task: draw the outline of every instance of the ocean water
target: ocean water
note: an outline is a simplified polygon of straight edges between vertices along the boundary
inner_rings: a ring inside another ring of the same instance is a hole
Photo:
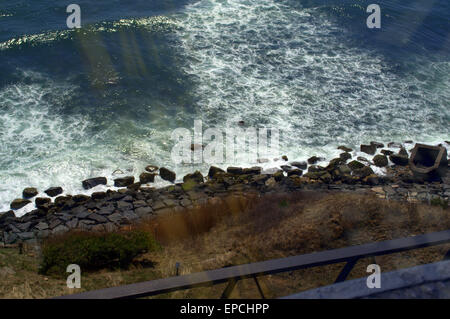
[[[89,177],[107,176],[111,187],[114,170],[120,169],[124,175],[138,176],[146,165],[153,164],[174,169],[179,176],[197,169],[207,172],[207,164],[174,164],[170,155],[175,142],[170,137],[175,128],[187,128],[192,131],[195,120],[202,120],[204,129],[212,127],[224,130],[243,120],[246,127],[280,129],[280,150],[270,158],[286,154],[291,160],[303,160],[313,155],[330,157],[338,154],[336,147],[343,144],[355,148],[372,140],[385,142],[410,140],[434,144],[450,139],[450,4],[447,0],[378,0],[382,14],[381,30],[371,30],[366,27],[366,7],[374,1],[276,0],[180,0],[166,1],[80,0],[82,29],[69,30],[66,25],[66,6],[73,2],[43,0],[37,1],[11,0],[0,2],[0,211],[8,210],[11,199],[20,197],[23,188],[33,186],[42,191],[51,186],[62,186],[67,194],[83,193],[81,181]],[[246,166],[253,164],[238,158],[239,163],[223,163]],[[32,209],[32,204],[15,213],[20,215]],[[273,167],[281,163],[269,161],[264,167]],[[100,186],[89,192],[105,188]]]

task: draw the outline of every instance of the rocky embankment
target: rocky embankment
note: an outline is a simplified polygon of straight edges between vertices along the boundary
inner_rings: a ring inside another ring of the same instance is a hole
[[[56,186],[45,191],[50,198],[37,197],[38,191],[33,188],[26,188],[23,192],[23,198],[14,200],[11,204],[11,210],[0,215],[0,243],[9,244],[20,242],[35,242],[52,235],[64,233],[73,230],[100,231],[112,231],[143,219],[150,219],[165,213],[187,209],[220,199],[234,193],[256,192],[261,194],[273,192],[289,192],[301,190],[316,190],[373,193],[382,198],[405,201],[435,203],[447,205],[450,195],[450,178],[447,153],[444,147],[431,147],[430,152],[426,148],[421,157],[423,163],[416,162],[400,144],[388,147],[399,147],[397,152],[386,150],[382,143],[373,142],[368,145],[361,145],[360,151],[373,156],[370,160],[362,157],[352,158],[351,149],[343,146],[338,147],[342,152],[339,157],[331,160],[327,166],[316,165],[325,159],[314,156],[303,162],[295,161],[289,162],[287,156],[282,156],[285,163],[280,169],[267,174],[259,167],[246,168],[230,167],[225,171],[217,167],[211,166],[206,177],[197,171],[184,177],[182,183],[177,183],[160,189],[144,186],[153,182],[156,175],[167,181],[173,182],[177,179],[174,171],[149,165],[136,182],[133,176],[114,179],[114,185],[121,188],[117,191],[96,192],[91,195],[61,196],[63,189]],[[97,177],[81,182],[85,189],[108,184],[105,177]],[[34,199],[36,209],[18,219],[13,212],[30,203]],[[436,154],[441,154],[440,163],[428,174],[419,174],[415,171],[432,166]],[[386,174],[382,176],[376,175],[371,166],[386,168]]]

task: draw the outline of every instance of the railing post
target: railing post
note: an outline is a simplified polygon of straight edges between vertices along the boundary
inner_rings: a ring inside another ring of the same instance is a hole
[[[221,296],[221,299],[228,299],[236,284],[238,280],[239,279],[233,278],[228,281],[228,284]]]
[[[257,286],[259,292],[262,298],[262,299],[266,299],[261,288],[258,280],[256,275],[254,276],[253,277],[255,282]]]
[[[335,283],[341,282],[346,280],[347,277],[355,265],[359,258],[353,258],[349,260],[348,260],[344,267],[340,273],[335,281]]]

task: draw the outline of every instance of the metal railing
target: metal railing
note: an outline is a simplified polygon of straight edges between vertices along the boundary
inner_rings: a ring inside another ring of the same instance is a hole
[[[335,282],[340,282],[345,280],[359,259],[389,254],[450,243],[450,230],[403,238],[366,244],[307,254],[241,265],[197,273],[138,283],[57,297],[59,299],[103,299],[136,298],[152,296],[187,289],[229,282],[221,298],[228,298],[239,280],[250,278],[254,279],[261,297],[265,297],[259,284],[257,277],[265,275],[274,274],[344,262],[346,263]],[[450,249],[445,255],[444,259],[450,259]]]

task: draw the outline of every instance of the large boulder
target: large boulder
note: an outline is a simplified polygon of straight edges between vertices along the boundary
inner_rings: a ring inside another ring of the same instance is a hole
[[[225,171],[218,167],[212,166],[211,166],[209,170],[208,175],[209,178],[213,178],[217,173],[224,173]]]
[[[311,157],[307,160],[308,164],[312,164],[311,165],[315,164],[320,161],[322,161],[325,159],[320,157],[314,156],[313,156]]]
[[[125,176],[127,177],[119,178],[115,179],[114,182],[114,186],[117,187],[126,187],[133,184],[135,179],[134,176]]]
[[[30,203],[31,203],[31,201],[26,199],[16,199],[11,202],[10,207],[11,209],[16,210],[22,208]]]
[[[33,197],[37,195],[38,193],[37,189],[32,187],[29,187],[24,189],[22,194],[23,198],[28,199]]]
[[[37,197],[35,200],[35,204],[37,208],[42,209],[40,208],[44,208],[44,205],[47,205],[51,203],[51,202],[50,198],[45,198]]]
[[[255,166],[255,167],[248,168],[244,168],[242,172],[243,172],[243,174],[257,175],[261,173],[262,168],[260,167]]]
[[[407,166],[409,161],[408,156],[406,156],[398,154],[393,154],[389,156],[389,158],[391,161],[393,163],[400,166]]]
[[[384,155],[376,155],[373,159],[373,161],[377,167],[384,167],[388,165],[388,158]]]
[[[307,168],[307,162],[305,161],[293,161],[295,162],[290,162],[290,166],[291,165],[298,168],[303,170]]]
[[[187,174],[187,175],[183,177],[183,182],[193,181],[194,182],[199,184],[204,182],[204,178],[200,171],[195,171],[195,172],[191,174]]]
[[[237,175],[242,174],[243,170],[241,167],[228,167],[227,169],[227,173],[232,174],[233,174]]]
[[[158,175],[154,173],[144,172],[140,174],[139,179],[140,183],[145,184],[149,183],[153,183],[156,175]]]
[[[176,180],[176,173],[164,167],[163,167],[159,170],[161,178],[168,181],[173,182]]]
[[[63,189],[60,187],[52,187],[44,191],[48,196],[53,197],[54,197],[63,193]]]
[[[93,178],[87,179],[81,182],[84,189],[90,189],[98,185],[106,185],[107,183],[107,179],[104,177],[97,177]]]
[[[376,152],[377,146],[375,145],[366,145],[362,144],[360,147],[361,152],[362,152],[366,153],[370,155],[374,155]]]
[[[365,165],[358,161],[354,160],[349,163],[348,162],[348,167],[353,171],[357,169],[360,169],[364,167]]]

